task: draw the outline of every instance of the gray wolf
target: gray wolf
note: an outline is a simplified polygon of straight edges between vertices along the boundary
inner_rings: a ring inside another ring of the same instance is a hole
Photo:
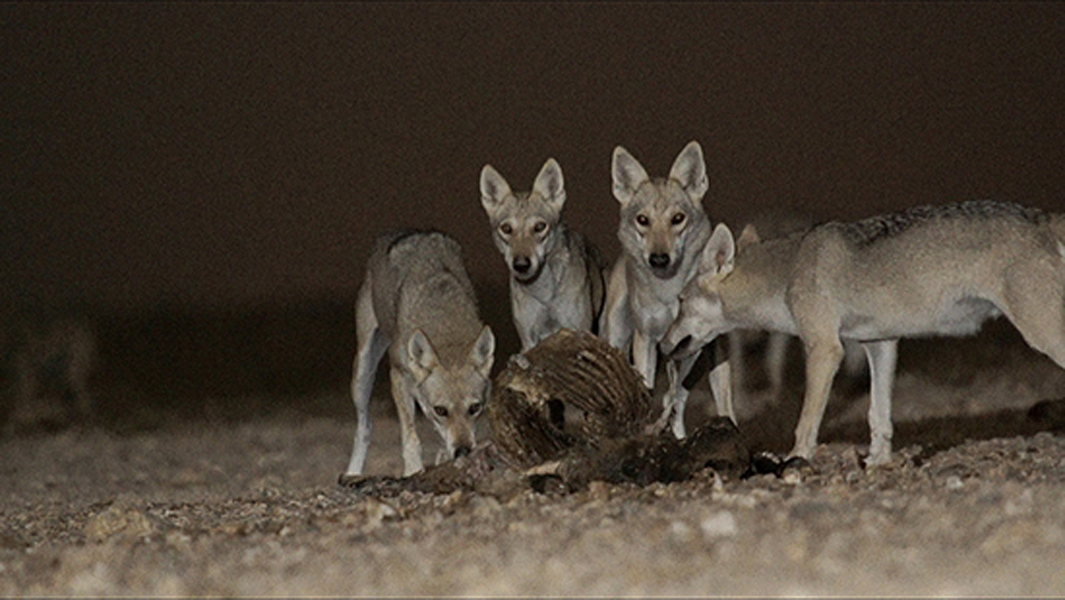
[[[696,272],[700,254],[711,233],[711,223],[701,203],[710,185],[701,146],[693,140],[677,156],[667,177],[652,179],[640,163],[622,147],[615,147],[612,163],[613,193],[620,204],[620,220],[617,234],[623,250],[610,273],[601,333],[610,344],[631,354],[633,363],[649,388],[654,388],[658,356],[658,344],[679,312],[678,296]],[[684,409],[688,393],[681,384],[698,355],[691,355],[668,365],[669,389],[663,398],[663,419],[672,419],[672,432],[681,439],[685,436]],[[719,414],[735,419],[732,407],[727,361],[711,371],[711,384]]]
[[[8,406],[5,433],[11,435],[23,426],[54,425],[67,425],[73,421],[91,419],[94,413],[94,405],[89,386],[97,363],[97,342],[94,329],[86,318],[72,316],[22,315],[15,318],[5,327],[3,344],[5,371],[12,379],[7,385],[11,402]]]
[[[831,222],[785,238],[762,242],[750,227],[735,241],[727,225],[718,225],[703,251],[698,274],[681,294],[680,314],[663,339],[662,350],[681,357],[708,340],[738,327],[779,331],[800,336],[806,351],[806,391],[791,456],[812,457],[830,388],[843,354],[842,339],[858,340],[867,354],[871,379],[869,465],[890,462],[892,430],[890,407],[899,338],[938,335],[957,336],[977,333],[985,319],[1005,315],[1029,345],[1065,368],[1065,218],[1008,202],[972,201],[947,205],[923,206],[849,223]]]
[[[767,397],[769,405],[775,405],[779,403],[783,388],[788,347],[793,337],[783,333],[772,331],[766,332],[738,329],[728,334],[729,356],[734,403],[740,407],[756,411],[755,402],[756,398],[747,394],[748,379],[744,355],[748,353],[748,349],[764,332],[765,338],[763,361],[769,387]],[[808,229],[816,224],[814,217],[806,212],[783,206],[777,206],[755,211],[747,222],[755,229],[762,240],[773,239]],[[845,354],[842,367],[847,376],[856,380],[864,372],[866,365],[865,353],[857,342],[844,340]]]
[[[459,243],[444,233],[429,231],[404,231],[379,237],[368,263],[365,279],[359,290],[355,307],[357,344],[351,389],[358,420],[353,452],[346,472],[348,476],[361,475],[370,441],[369,403],[378,364],[387,350],[389,357],[392,392],[400,422],[405,477],[423,469],[421,444],[415,428],[415,403],[428,418],[445,443],[447,457],[459,457],[469,453],[475,444],[475,421],[482,411],[489,394],[489,377],[494,357],[495,339],[490,328],[481,322],[473,287],[464,267]]]
[[[491,223],[493,241],[503,256],[509,269],[513,321],[519,335],[523,351],[529,350],[543,339],[563,328],[595,333],[605,297],[604,268],[597,250],[584,236],[568,228],[560,219],[566,196],[561,168],[555,159],[547,159],[535,180],[531,192],[513,192],[507,181],[490,165],[484,165],[480,178],[482,205]]]

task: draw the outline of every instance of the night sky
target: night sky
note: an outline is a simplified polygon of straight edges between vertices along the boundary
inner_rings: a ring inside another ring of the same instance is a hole
[[[252,3],[98,4],[4,3],[0,8],[0,166],[4,175],[0,205],[0,300],[21,305],[84,302],[112,307],[141,307],[170,303],[203,306],[353,298],[374,236],[391,228],[438,227],[460,239],[475,282],[505,287],[506,267],[492,244],[477,189],[480,168],[490,162],[518,189],[526,189],[548,156],[561,162],[567,189],[566,222],[589,235],[611,260],[616,254],[617,205],[610,192],[610,156],[622,144],[654,175],[664,175],[685,142],[699,140],[706,153],[712,187],[704,203],[713,218],[737,226],[761,208],[786,205],[809,210],[819,218],[852,218],[917,204],[990,197],[1065,211],[1065,4],[848,3],[680,4],[384,4]]]

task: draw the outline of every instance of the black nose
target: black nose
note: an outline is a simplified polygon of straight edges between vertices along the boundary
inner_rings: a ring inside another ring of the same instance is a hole
[[[518,257],[513,260],[512,265],[513,269],[517,272],[523,274],[529,271],[531,267],[531,260],[527,257]]]
[[[457,459],[467,455],[471,453],[471,447],[463,445],[465,446],[460,446],[455,449],[454,454],[454,458]]]
[[[670,265],[670,258],[668,254],[662,253],[657,253],[655,254],[651,254],[649,258],[649,263],[651,267],[656,268],[664,268]]]
[[[667,353],[671,356],[675,356],[679,354],[687,351],[688,347],[692,341],[692,335],[685,336],[678,344]]]

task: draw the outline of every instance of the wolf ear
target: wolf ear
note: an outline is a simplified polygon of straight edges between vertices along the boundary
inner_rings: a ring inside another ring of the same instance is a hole
[[[500,203],[508,196],[512,194],[511,188],[505,179],[490,165],[486,164],[483,168],[480,177],[480,188],[482,199],[482,204],[487,213],[491,214]]]
[[[612,161],[613,192],[616,199],[623,205],[627,204],[632,199],[640,185],[650,180],[648,174],[639,162],[621,146],[617,146],[614,151]]]
[[[424,381],[438,364],[438,357],[426,335],[420,329],[416,329],[409,339],[407,345],[408,363],[411,371],[418,383]]]
[[[738,248],[742,249],[752,244],[760,243],[761,239],[754,224],[747,224],[744,228],[736,243]]]
[[[699,143],[693,140],[687,144],[677,157],[670,171],[670,178],[680,183],[694,201],[699,202],[709,189],[709,184],[703,152]]]
[[[723,223],[719,223],[715,228],[701,255],[699,270],[699,275],[714,274],[727,274],[733,269],[736,249],[736,244],[729,228]]]
[[[550,157],[544,164],[536,178],[533,189],[534,193],[538,194],[556,211],[561,211],[566,199],[562,171],[557,161]]]
[[[491,328],[485,324],[478,338],[471,349],[468,360],[471,365],[475,367],[486,380],[489,376],[494,360],[495,338]]]

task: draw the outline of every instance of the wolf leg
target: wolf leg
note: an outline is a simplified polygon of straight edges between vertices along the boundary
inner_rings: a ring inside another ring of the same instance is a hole
[[[347,470],[347,475],[361,475],[370,442],[371,427],[369,405],[378,365],[389,345],[380,329],[372,305],[371,284],[368,280],[360,290],[356,307],[356,318],[358,346],[353,367],[353,376],[351,384],[351,394],[356,409],[357,425],[353,450]]]
[[[423,470],[422,449],[419,437],[416,430],[415,418],[416,414],[415,402],[407,387],[406,375],[398,368],[393,365],[391,371],[392,393],[394,398],[399,419],[404,467],[404,478]]]
[[[876,465],[891,462],[891,442],[893,431],[891,419],[891,399],[896,367],[898,339],[863,343],[862,345],[868,357],[871,377],[871,403],[868,418],[871,435],[870,454],[865,464]]]
[[[832,382],[840,364],[844,352],[840,340],[835,335],[812,339],[803,339],[806,350],[806,389],[800,419],[795,432],[795,444],[789,456],[811,459],[816,448],[818,432],[831,389]]]
[[[783,387],[785,371],[785,364],[788,344],[790,339],[787,334],[776,332],[769,332],[766,347],[766,368],[770,386],[770,400],[775,405],[779,403]]]

